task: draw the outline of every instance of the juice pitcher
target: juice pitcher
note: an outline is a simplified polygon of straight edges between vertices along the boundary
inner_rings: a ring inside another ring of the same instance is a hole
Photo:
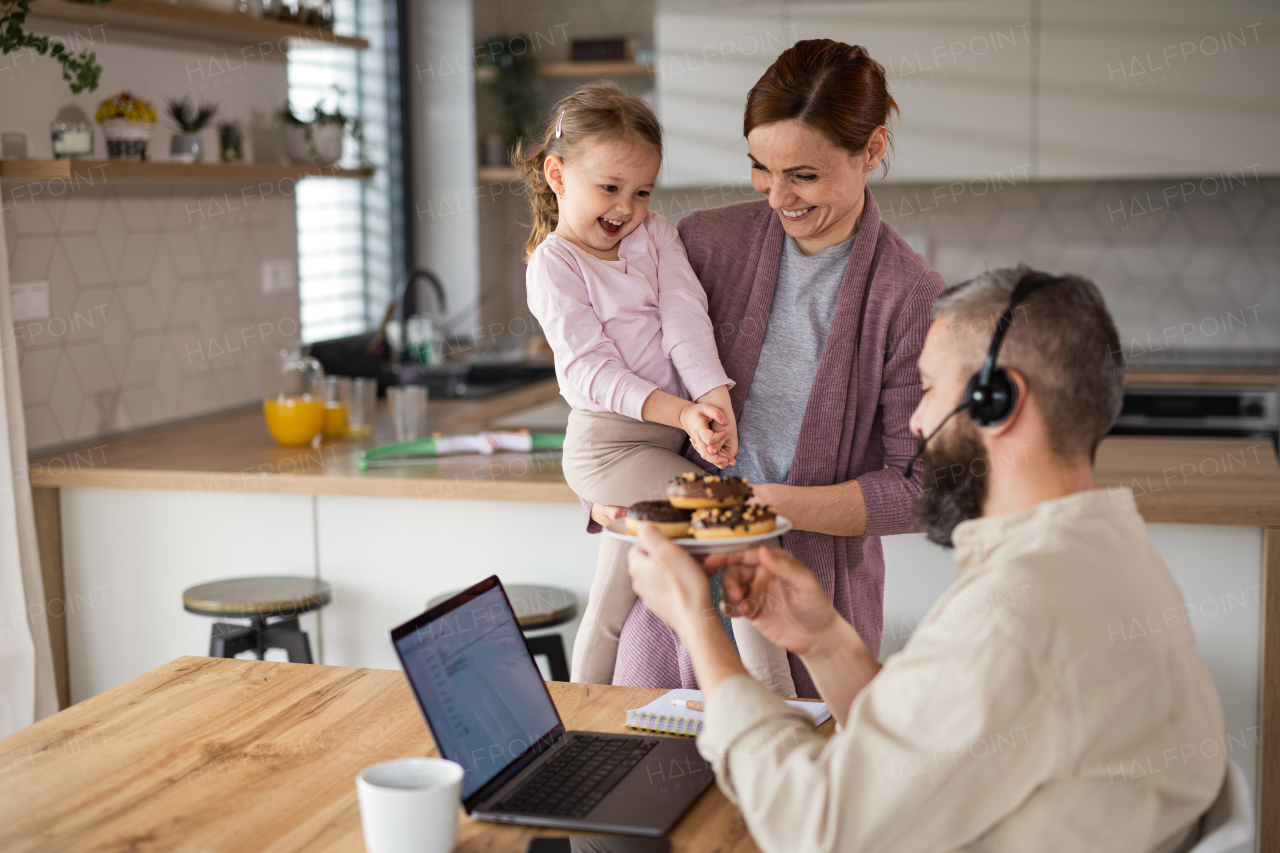
[[[264,415],[268,429],[279,445],[289,447],[308,446],[321,431],[324,421],[323,368],[315,358],[300,355],[297,351],[282,350],[280,354],[281,365],[274,393],[264,399]]]

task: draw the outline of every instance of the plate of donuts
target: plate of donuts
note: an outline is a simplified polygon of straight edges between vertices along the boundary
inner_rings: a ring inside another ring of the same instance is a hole
[[[751,485],[743,478],[720,475],[703,475],[687,473],[673,479],[666,487],[666,500],[640,502],[629,507],[626,517],[614,521],[605,527],[606,534],[621,541],[635,542],[641,524],[651,523],[676,544],[693,553],[714,553],[739,550],[765,543],[782,535],[792,528],[791,522],[768,506],[745,503],[752,495]]]

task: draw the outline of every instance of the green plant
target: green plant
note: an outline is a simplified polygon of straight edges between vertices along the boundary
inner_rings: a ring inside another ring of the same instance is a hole
[[[312,124],[322,125],[329,124],[340,124],[347,129],[359,147],[360,159],[364,161],[362,126],[359,118],[345,115],[339,105],[331,112],[324,109],[324,101],[320,100],[313,108],[313,117],[309,120],[303,120],[294,113],[290,104],[286,102],[276,113],[277,119],[287,125],[305,126]],[[338,99],[346,92],[340,87],[333,85],[335,93]],[[310,136],[308,131],[308,141]]]
[[[166,101],[166,113],[175,122],[182,133],[189,134],[198,133],[204,129],[216,114],[217,106],[213,104],[205,103],[200,104],[198,108],[193,105],[188,96],[176,99],[171,98]]]
[[[62,65],[63,79],[69,82],[71,93],[96,90],[102,70],[102,66],[96,63],[96,53],[82,50],[77,54],[69,50],[64,42],[49,37],[30,34],[24,30],[25,21],[30,9],[30,0],[0,0],[0,53],[6,54],[25,48],[41,55],[49,55]],[[87,0],[100,8],[109,0]]]
[[[223,154],[223,159],[241,159],[243,155],[243,131],[238,121],[230,120],[219,122],[218,129],[220,150]]]
[[[485,90],[492,97],[490,107],[499,120],[505,144],[510,149],[522,138],[534,138],[543,110],[543,86],[537,74],[537,62],[523,37],[497,36],[476,47],[480,72],[477,76]],[[510,48],[517,42],[523,43],[526,49],[517,54]],[[505,49],[496,52],[491,48],[498,43]]]

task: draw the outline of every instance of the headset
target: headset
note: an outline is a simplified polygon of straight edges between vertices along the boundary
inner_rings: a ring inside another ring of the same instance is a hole
[[[1048,285],[1065,280],[1060,277],[1041,272],[1029,272],[1019,280],[1011,295],[1009,304],[998,319],[985,360],[979,370],[972,374],[966,385],[960,404],[945,416],[939,424],[927,435],[903,470],[904,478],[910,478],[915,463],[922,455],[929,441],[935,437],[952,417],[962,411],[966,411],[973,422],[980,426],[996,426],[1008,419],[1017,404],[1017,387],[1005,369],[995,366],[1007,329],[1012,325],[1014,309],[1035,292]]]

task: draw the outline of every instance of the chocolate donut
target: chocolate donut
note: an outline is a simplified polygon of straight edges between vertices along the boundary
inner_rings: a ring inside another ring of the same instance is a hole
[[[697,539],[711,539],[737,537],[770,532],[776,528],[776,512],[768,505],[746,505],[726,508],[711,508],[699,510],[693,513],[692,522],[692,536]]]
[[[744,477],[717,475],[703,475],[690,472],[678,476],[671,481],[666,488],[666,495],[674,506],[684,509],[722,508],[743,505],[752,494],[752,488]]]
[[[625,521],[627,532],[636,535],[642,522],[650,522],[655,524],[659,531],[669,538],[688,537],[690,528],[691,511],[678,508],[665,501],[645,501],[634,504],[628,509]]]

